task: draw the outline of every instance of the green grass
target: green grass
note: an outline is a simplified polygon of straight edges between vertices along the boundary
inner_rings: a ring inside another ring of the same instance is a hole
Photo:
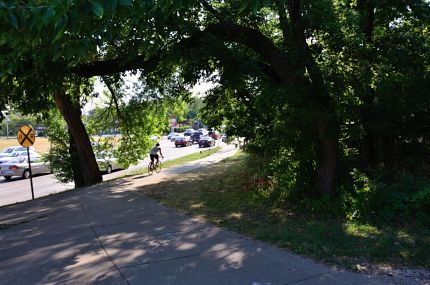
[[[199,152],[198,152],[188,155],[172,160],[167,161],[162,163],[162,167],[165,168],[183,164],[188,162],[193,161],[207,157],[221,150],[221,147],[212,147],[214,148],[207,149],[203,149]]]
[[[33,145],[36,151],[40,153],[46,153],[49,151],[50,147],[50,143],[48,139],[44,137],[36,137],[36,139],[34,145]],[[19,144],[17,140],[16,136],[10,136],[8,140],[6,137],[1,137],[0,140],[0,150],[2,150],[7,147],[14,146],[18,146]]]
[[[246,164],[246,154],[239,155],[207,168],[181,175],[173,180],[165,181],[155,185],[145,187],[145,193],[164,204],[191,215],[199,217],[219,226],[234,230],[260,240],[272,243],[300,254],[306,255],[331,264],[335,264],[351,269],[359,269],[362,264],[391,265],[396,267],[413,266],[429,268],[430,260],[430,230],[411,227],[402,228],[380,227],[339,220],[313,216],[302,212],[298,213],[291,210],[269,207],[262,202],[250,186],[250,181],[252,177]]]
[[[221,150],[221,147],[214,147],[207,149],[203,149],[199,152],[194,153],[175,159],[162,162],[162,169],[163,169],[179,165],[181,165],[188,162],[193,161],[207,157]],[[148,169],[144,168],[125,175],[119,178],[126,177],[137,175],[146,174]]]

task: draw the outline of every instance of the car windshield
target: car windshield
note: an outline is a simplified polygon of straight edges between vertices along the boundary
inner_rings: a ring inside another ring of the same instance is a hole
[[[15,149],[13,148],[7,148],[3,150],[2,153],[10,153]]]
[[[27,152],[25,151],[17,151],[19,152],[15,152],[12,156],[16,157],[25,156],[27,155]]]
[[[8,162],[8,164],[21,163],[23,163],[27,161],[27,158],[23,157],[18,157],[20,158],[16,158]]]
[[[27,148],[23,147],[19,147],[15,149],[15,152],[18,152],[27,151]]]

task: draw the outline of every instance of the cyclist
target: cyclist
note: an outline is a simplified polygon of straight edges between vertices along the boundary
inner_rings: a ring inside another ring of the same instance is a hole
[[[154,159],[156,159],[158,164],[159,160],[159,156],[158,153],[160,153],[161,157],[164,158],[164,156],[162,154],[161,148],[159,143],[155,143],[157,144],[151,149],[150,153],[150,157],[152,165],[153,166],[157,165],[156,164],[154,164]]]

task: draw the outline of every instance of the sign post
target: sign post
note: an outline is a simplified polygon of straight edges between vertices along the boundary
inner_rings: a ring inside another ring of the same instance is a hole
[[[32,178],[32,174],[30,158],[30,153],[29,148],[34,144],[35,140],[35,134],[34,130],[31,125],[23,125],[19,130],[17,136],[18,141],[20,145],[27,148],[27,152],[29,168],[30,178],[31,190],[32,196],[32,200],[34,200],[34,192]]]

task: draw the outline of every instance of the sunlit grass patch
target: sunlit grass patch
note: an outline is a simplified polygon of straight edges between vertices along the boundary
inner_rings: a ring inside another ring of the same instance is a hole
[[[362,224],[342,219],[330,219],[279,207],[271,207],[256,198],[255,191],[249,187],[249,179],[254,179],[246,165],[247,155],[241,152],[235,156],[209,167],[184,174],[177,178],[144,188],[145,193],[166,205],[209,222],[288,249],[297,253],[309,256],[328,263],[335,264],[355,270],[360,270],[369,263],[393,266],[416,266],[429,268],[430,245],[430,234],[428,229],[409,227],[398,228],[384,227],[368,224]]]

